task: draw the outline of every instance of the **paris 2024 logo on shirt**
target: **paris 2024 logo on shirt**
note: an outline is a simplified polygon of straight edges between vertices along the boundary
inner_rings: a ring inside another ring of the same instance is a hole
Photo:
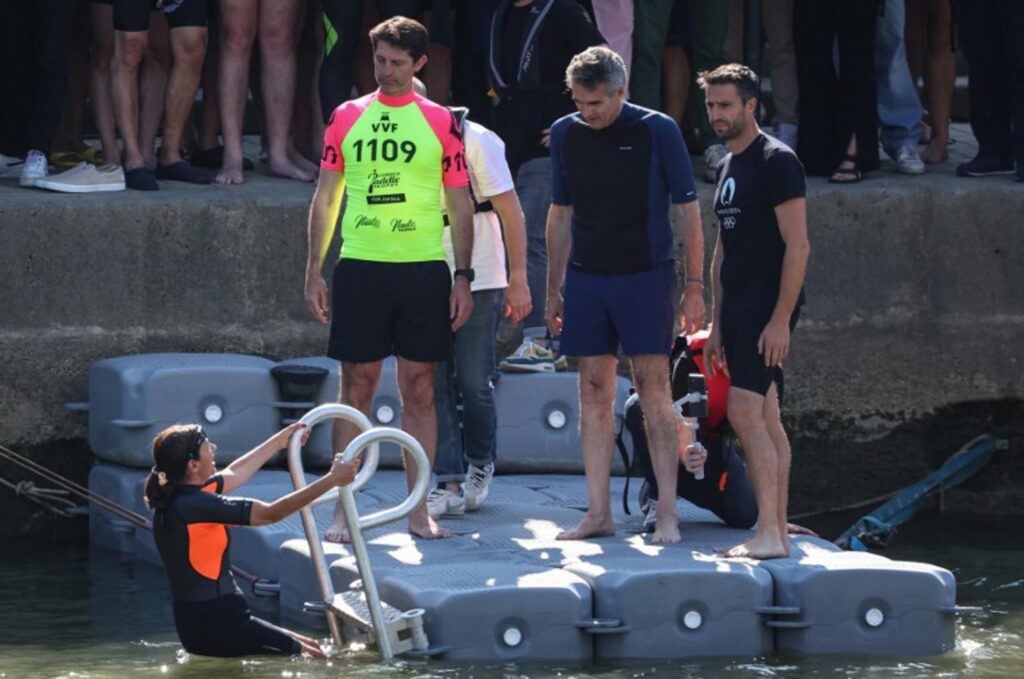
[[[736,180],[732,177],[728,177],[723,183],[718,193],[717,200],[716,211],[719,217],[723,229],[730,230],[736,227],[737,222],[737,218],[741,212],[741,208],[731,206],[734,200],[736,192]]]

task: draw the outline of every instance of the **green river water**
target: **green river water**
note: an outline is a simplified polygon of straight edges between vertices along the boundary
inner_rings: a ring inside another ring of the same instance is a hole
[[[983,611],[959,617],[956,649],[938,658],[787,655],[575,666],[562,664],[455,663],[440,661],[398,661],[382,664],[371,651],[348,652],[330,662],[290,659],[223,660],[185,656],[174,633],[167,586],[163,571],[102,550],[28,543],[5,544],[0,557],[0,678],[45,677],[105,678],[110,677],[252,677],[315,678],[360,676],[381,678],[480,677],[511,679],[542,677],[605,677],[611,679],[642,677],[997,677],[1024,678],[1024,534],[1018,522],[925,514],[914,519],[883,554],[892,558],[936,563],[953,571],[959,583],[958,604],[981,607]],[[833,536],[857,517],[843,516],[808,523],[825,535]]]

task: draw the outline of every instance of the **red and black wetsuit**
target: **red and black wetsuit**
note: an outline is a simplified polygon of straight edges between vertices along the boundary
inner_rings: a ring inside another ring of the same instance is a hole
[[[228,657],[264,654],[299,654],[301,645],[282,630],[251,615],[246,602],[230,572],[230,538],[227,525],[249,525],[253,500],[221,496],[224,480],[218,473],[201,485],[180,485],[166,506],[155,511],[153,519],[153,531],[156,544],[170,580],[176,629],[183,645],[188,652],[202,655]]]

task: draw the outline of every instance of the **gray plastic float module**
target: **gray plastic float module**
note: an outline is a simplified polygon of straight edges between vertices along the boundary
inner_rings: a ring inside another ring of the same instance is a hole
[[[393,356],[383,360],[381,378],[373,400],[369,416],[374,426],[386,426],[401,428],[402,407],[397,384],[397,360]],[[319,390],[316,404],[339,402],[340,366],[339,361],[323,356],[313,356],[289,359],[278,363],[278,365],[303,365],[321,368],[329,371]],[[318,425],[303,450],[303,462],[308,466],[316,468],[329,466],[332,458],[332,450],[330,437],[331,425],[329,420]],[[383,443],[380,449],[380,467],[401,468],[400,447],[391,443]]]
[[[860,552],[821,552],[804,558],[764,561],[760,565],[771,574],[775,584],[775,604],[794,611],[766,624],[776,629],[776,649],[812,654],[829,653],[857,653],[879,655],[937,655],[949,650],[955,645],[955,579],[948,570],[926,564],[894,561],[872,554]]]
[[[554,373],[502,374],[496,386],[496,405],[498,417],[496,468],[501,472],[526,473],[582,472],[583,468],[579,429],[578,372],[556,372]],[[615,398],[613,406],[615,431],[619,431],[630,384],[624,377],[617,377]],[[612,468],[618,473],[624,471],[616,455]]]
[[[593,640],[587,630],[593,625],[591,591],[581,578],[564,570],[547,568],[509,556],[473,562],[430,565],[382,575],[378,580],[382,599],[402,610],[425,608],[424,624],[432,649],[446,649],[444,657],[451,659],[507,660],[525,659],[582,662],[592,659]]]
[[[115,464],[101,463],[92,467],[89,474],[88,485],[93,493],[130,510],[148,517],[150,513],[143,504],[143,484],[148,472]],[[134,553],[136,546],[135,533],[137,529],[133,523],[91,502],[89,508],[89,523],[90,543],[100,545],[124,553]]]
[[[89,443],[95,454],[105,460],[145,468],[152,467],[151,444],[156,434],[167,426],[178,423],[199,423],[218,445],[217,461],[224,464],[236,458],[278,430],[280,421],[276,386],[269,372],[274,363],[261,357],[227,354],[168,354],[131,355],[102,360],[91,365],[89,381]]]
[[[631,658],[679,658],[719,655],[760,655],[773,650],[772,633],[764,624],[764,611],[770,610],[773,598],[771,578],[766,571],[748,564],[725,561],[710,555],[697,553],[684,544],[664,546],[649,545],[640,540],[629,555],[619,548],[583,558],[579,562],[565,566],[566,570],[578,575],[589,583],[593,591],[594,617],[605,621],[606,629],[595,637],[595,657],[608,659]]]

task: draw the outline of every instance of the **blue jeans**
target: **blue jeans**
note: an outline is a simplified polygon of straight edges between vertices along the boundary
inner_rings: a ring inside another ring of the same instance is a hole
[[[909,70],[904,39],[905,13],[905,0],[884,0],[883,12],[876,25],[875,61],[878,117],[881,128],[881,141],[884,149],[893,152],[904,146],[916,147],[920,133],[918,126],[924,112]]]
[[[466,462],[481,467],[495,460],[497,421],[493,382],[496,374],[495,355],[495,340],[504,298],[504,290],[473,291],[474,308],[466,324],[455,335],[454,361],[436,363],[435,402],[438,427],[437,446],[434,469],[437,482],[462,481],[466,471]],[[460,432],[457,405],[457,394],[461,394],[463,407],[462,432]]]
[[[530,288],[533,303],[531,312],[523,319],[524,335],[529,336],[544,336],[546,323],[545,318],[546,285],[547,277],[546,220],[552,197],[551,161],[548,156],[529,160],[523,163],[518,170],[515,180],[515,188],[524,212],[527,243],[527,281]]]

